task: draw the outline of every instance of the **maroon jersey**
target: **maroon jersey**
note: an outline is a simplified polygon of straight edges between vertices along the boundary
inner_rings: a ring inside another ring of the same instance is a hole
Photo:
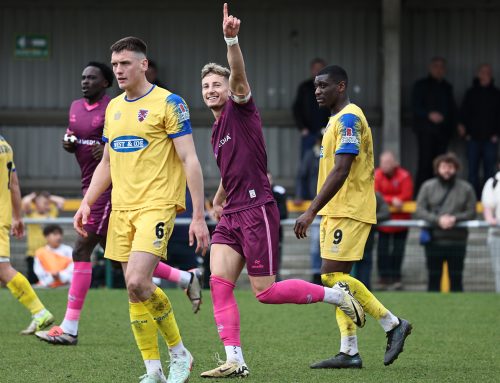
[[[99,163],[92,155],[91,147],[97,143],[103,145],[102,138],[104,125],[105,111],[107,106],[110,101],[110,96],[104,95],[102,99],[91,105],[87,104],[86,99],[84,98],[73,101],[70,108],[68,129],[72,131],[77,138],[77,148],[75,153],[77,161],[80,167],[81,171],[82,192],[85,193],[89,186],[95,169]],[[110,187],[101,197],[110,193]]]
[[[224,214],[231,213],[262,205],[274,201],[272,191],[267,176],[267,157],[260,116],[252,97],[246,104],[238,104],[230,98],[226,103],[218,120],[214,123],[212,133],[212,144],[217,164],[220,170],[223,186],[226,193],[226,204],[223,210]]]

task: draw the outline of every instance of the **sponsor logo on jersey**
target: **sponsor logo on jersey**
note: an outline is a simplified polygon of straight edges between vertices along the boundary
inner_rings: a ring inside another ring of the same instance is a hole
[[[220,148],[230,140],[231,140],[231,138],[229,134],[226,135],[226,136],[219,141],[219,143],[218,147]]]
[[[145,139],[140,137],[134,136],[120,136],[111,141],[111,148],[117,152],[133,152],[141,150],[148,146],[148,141]]]
[[[184,103],[180,103],[177,105],[178,113],[178,117],[179,123],[189,120],[190,117],[188,108],[187,107]]]
[[[70,117],[69,121],[73,123],[76,122],[77,118],[76,120],[76,114],[71,114]]]
[[[78,138],[76,142],[81,145],[84,145],[93,146],[97,144],[101,144],[101,142],[100,140],[90,139],[82,139]]]
[[[256,198],[256,193],[254,189],[252,189],[248,191],[249,193],[250,198]]]
[[[146,119],[149,112],[149,111],[144,109],[140,109],[138,112],[138,120],[139,122],[143,122]]]
[[[117,111],[114,116],[114,120],[119,120],[121,117],[121,112],[119,111]]]

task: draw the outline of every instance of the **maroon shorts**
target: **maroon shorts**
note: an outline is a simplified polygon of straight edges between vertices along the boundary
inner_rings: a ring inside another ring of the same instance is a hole
[[[279,211],[275,202],[228,214],[222,216],[214,231],[211,242],[214,244],[223,244],[228,245],[245,258],[249,276],[266,276],[275,275],[278,269],[279,253],[279,232],[280,222]]]
[[[96,202],[92,205],[91,210],[90,216],[88,222],[84,227],[86,231],[102,236],[106,236],[108,227],[109,219],[111,211],[111,201],[110,196],[105,193],[98,198]]]

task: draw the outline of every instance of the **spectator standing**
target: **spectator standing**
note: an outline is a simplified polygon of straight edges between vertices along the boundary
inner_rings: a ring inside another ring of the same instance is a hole
[[[380,166],[375,171],[375,190],[380,193],[384,200],[393,210],[390,218],[399,220],[410,219],[410,214],[402,212],[404,202],[412,200],[413,194],[413,182],[410,173],[399,165],[393,153],[389,151],[384,151],[380,157]],[[377,251],[377,264],[381,288],[385,289],[398,290],[402,289],[401,278],[401,268],[404,256],[406,241],[408,233],[408,228],[400,227],[378,227],[379,233]]]
[[[462,221],[470,220],[475,218],[476,195],[472,187],[468,182],[457,178],[456,174],[460,167],[459,161],[453,153],[448,153],[435,158],[434,165],[436,176],[423,184],[418,194],[417,201],[416,217],[424,220],[433,226],[425,244],[425,252],[428,271],[428,291],[439,291],[443,262],[447,260],[450,278],[451,292],[463,291],[462,278],[468,233],[467,228],[457,228],[456,224]]]
[[[299,169],[299,181],[297,184],[297,190],[296,201],[299,202],[306,200],[313,199],[316,195],[319,167],[319,162],[321,150],[322,134],[318,133],[315,145],[305,153]],[[322,285],[321,278],[321,265],[322,263],[320,255],[320,229],[319,222],[310,226],[310,254],[312,277],[312,282],[319,285]]]
[[[484,210],[484,218],[491,226],[488,232],[488,244],[490,251],[492,263],[492,267],[495,279],[495,289],[497,293],[500,292],[500,228],[499,224],[500,212],[500,171],[498,171],[495,176],[487,180],[483,189],[481,198]],[[497,168],[500,169],[500,161],[497,165]]]
[[[431,61],[429,67],[429,75],[425,78],[418,80],[413,87],[412,98],[412,104],[414,120],[413,126],[418,142],[418,165],[416,181],[416,189],[419,190],[422,183],[433,176],[433,159],[438,156],[446,152],[450,141],[456,126],[457,113],[451,84],[445,80],[446,68],[446,62],[444,58],[440,57],[434,57]]]
[[[310,64],[310,77],[299,85],[295,101],[293,105],[293,113],[297,127],[301,133],[301,159],[303,158],[307,150],[312,148],[316,141],[317,136],[326,125],[330,116],[330,112],[325,108],[320,108],[316,100],[315,93],[314,79],[321,69],[326,66],[326,61],[320,58],[314,58]]]
[[[484,183],[480,181],[479,171],[481,159],[482,160],[483,176],[483,180],[493,177],[495,173],[495,165],[497,160],[498,142],[500,135],[500,90],[494,84],[491,65],[487,64],[483,64],[479,67],[476,78],[473,81],[472,87],[467,90],[460,112],[460,123],[458,129],[459,135],[465,138],[467,142],[468,179],[475,189],[477,197],[481,195],[481,189]]]
[[[46,241],[46,245],[36,250],[34,262],[34,270],[39,280],[39,285],[45,287],[53,288],[70,284],[73,274],[73,265],[72,254],[73,250],[70,246],[63,244],[63,231],[61,227],[57,225],[48,225],[42,230]]]
[[[63,197],[52,195],[46,191],[39,192],[33,192],[22,198],[22,208],[23,212],[27,218],[42,219],[56,218],[63,207],[65,199]],[[27,249],[26,253],[27,273],[28,281],[32,284],[38,282],[38,279],[33,268],[35,252],[39,248],[44,246],[46,242],[43,233],[43,226],[40,224],[27,224]]]

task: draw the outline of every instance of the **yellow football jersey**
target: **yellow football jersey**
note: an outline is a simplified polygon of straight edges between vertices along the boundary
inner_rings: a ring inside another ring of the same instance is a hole
[[[37,250],[41,247],[45,246],[46,242],[45,238],[43,234],[43,225],[39,224],[29,224],[25,226],[27,227],[26,242],[27,246],[26,251],[26,255],[29,256],[34,257]],[[47,213],[43,214],[36,211],[33,203],[32,209],[33,209],[30,213],[26,215],[27,218],[42,219],[46,219],[55,218],[59,215],[59,211],[57,207],[52,203],[50,205],[50,209]]]
[[[376,224],[376,202],[374,188],[374,169],[373,146],[371,130],[361,109],[357,105],[350,103],[335,115],[330,117],[322,142],[320,157],[318,184],[318,193],[335,164],[335,155],[340,154],[352,154],[356,156],[353,162],[348,176],[344,184],[334,197],[325,205],[318,214],[323,216],[338,217],[345,217],[372,224]]]
[[[11,174],[16,170],[13,158],[13,150],[6,140],[0,135],[0,169],[1,167],[0,176],[0,226],[6,226],[10,227],[12,220],[12,207],[10,186],[11,180]]]
[[[153,85],[150,91],[143,96],[133,100],[127,99],[125,93],[111,100],[106,110],[103,138],[108,144],[112,184],[112,210],[133,210],[147,207],[173,205],[180,211],[185,209],[185,197],[186,179],[183,167],[173,144],[173,139],[192,132],[187,105],[181,97],[166,90]]]

